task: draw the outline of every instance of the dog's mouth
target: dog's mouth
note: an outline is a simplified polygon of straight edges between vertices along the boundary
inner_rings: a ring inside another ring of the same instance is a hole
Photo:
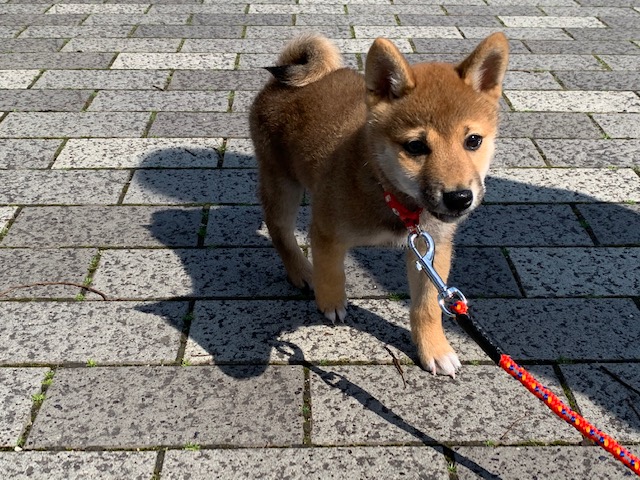
[[[432,210],[428,210],[430,214],[436,218],[436,219],[441,221],[445,223],[454,223],[461,220],[465,218],[469,212],[467,211],[458,214],[454,213],[447,213],[437,212]]]

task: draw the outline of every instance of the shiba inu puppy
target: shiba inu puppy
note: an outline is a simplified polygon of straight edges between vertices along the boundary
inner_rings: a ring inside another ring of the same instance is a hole
[[[344,261],[349,247],[387,244],[404,245],[408,236],[405,226],[386,204],[382,192],[390,192],[408,211],[420,211],[419,226],[433,236],[436,245],[435,268],[445,281],[450,269],[453,237],[457,224],[483,200],[485,178],[493,155],[503,78],[508,60],[508,43],[503,33],[489,35],[461,64],[425,63],[410,65],[391,41],[381,38],[375,39],[367,55],[364,75],[343,67],[340,53],[330,41],[318,35],[305,35],[292,40],[284,49],[274,67],[267,68],[273,76],[256,98],[250,112],[251,135],[259,165],[259,187],[265,218],[274,245],[282,259],[289,278],[296,287],[313,287],[318,307],[330,321],[345,320],[346,308]],[[410,315],[412,335],[423,367],[432,372],[453,376],[462,364],[444,335],[436,291],[423,273],[416,271],[414,254],[408,253],[407,267],[412,303]],[[294,239],[295,218],[306,188],[312,197],[311,244],[313,267]]]

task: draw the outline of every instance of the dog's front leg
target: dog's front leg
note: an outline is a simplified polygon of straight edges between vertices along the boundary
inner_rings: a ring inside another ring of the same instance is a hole
[[[347,246],[341,243],[331,236],[323,235],[312,227],[311,232],[311,240],[313,267],[313,279],[316,302],[319,309],[328,319],[335,323],[336,319],[343,321],[346,316],[347,299],[345,289],[345,279],[344,262],[347,251]]]
[[[412,304],[410,314],[412,338],[417,347],[419,358],[423,367],[434,374],[439,373],[453,377],[461,365],[457,355],[449,344],[444,333],[442,323],[442,312],[437,301],[437,290],[425,274],[426,273],[416,270],[416,257],[413,251],[407,250],[407,270]],[[452,252],[451,244],[443,241],[436,250],[434,261],[435,269],[446,283],[450,268]],[[427,250],[423,247],[418,249],[423,253]]]

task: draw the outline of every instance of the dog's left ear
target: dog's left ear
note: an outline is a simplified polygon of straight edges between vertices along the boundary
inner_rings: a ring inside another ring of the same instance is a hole
[[[372,45],[367,55],[365,69],[365,80],[369,101],[374,102],[381,100],[391,100],[402,97],[415,87],[415,77],[409,64],[397,47],[389,40],[382,38],[377,38]]]
[[[501,96],[502,90],[502,84],[507,66],[508,61],[509,49],[507,38],[502,32],[496,32],[491,35],[481,42],[471,54],[455,68],[462,79],[476,91],[488,94],[496,100]]]

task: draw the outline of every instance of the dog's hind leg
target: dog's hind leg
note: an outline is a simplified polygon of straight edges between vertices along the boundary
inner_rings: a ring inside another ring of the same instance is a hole
[[[297,215],[304,192],[303,186],[296,181],[292,179],[262,171],[260,177],[260,195],[267,227],[273,243],[283,262],[290,282],[298,288],[313,288],[312,281],[312,266],[298,245],[294,234],[296,223]]]

